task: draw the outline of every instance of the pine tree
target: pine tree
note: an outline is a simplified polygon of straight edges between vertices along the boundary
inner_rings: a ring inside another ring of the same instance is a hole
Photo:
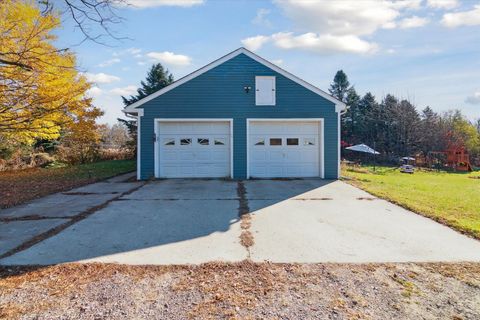
[[[174,78],[172,74],[159,63],[153,64],[147,74],[145,81],[141,81],[141,87],[137,89],[137,94],[133,96],[127,97],[122,96],[123,103],[125,107],[126,107],[167,86],[174,82]],[[129,120],[118,118],[117,120],[121,123],[127,127],[129,134],[132,138],[133,143],[135,143],[137,136],[137,125],[136,120]],[[136,149],[136,144],[131,146]]]
[[[141,87],[137,89],[137,94],[128,98],[122,96],[123,102],[126,107],[161,89],[171,84],[174,80],[173,75],[159,63],[153,65],[150,69],[147,74],[146,81],[141,81]]]
[[[329,91],[331,95],[340,100],[344,102],[345,102],[350,86],[347,75],[342,71],[344,70],[340,70],[335,74],[333,82],[330,87]]]
[[[359,119],[358,108],[358,104],[360,100],[360,97],[353,86],[348,89],[345,103],[348,107],[345,113],[342,118],[343,135],[342,139],[347,142],[351,144],[358,143],[358,138],[356,135],[357,127]]]

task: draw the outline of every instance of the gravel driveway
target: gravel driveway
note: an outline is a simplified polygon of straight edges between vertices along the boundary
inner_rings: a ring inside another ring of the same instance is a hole
[[[136,266],[91,264],[87,265],[65,265],[29,270],[24,268],[0,269],[0,318],[15,319],[219,319],[480,319],[480,264],[279,264],[242,262],[233,264],[217,263],[195,266]]]

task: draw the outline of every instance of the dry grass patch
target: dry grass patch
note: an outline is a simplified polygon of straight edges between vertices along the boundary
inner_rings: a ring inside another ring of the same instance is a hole
[[[104,179],[117,175],[135,170],[135,161],[129,160],[114,160],[59,168],[36,168],[21,170],[0,172],[0,208],[4,208],[13,206],[50,194],[67,190]]]

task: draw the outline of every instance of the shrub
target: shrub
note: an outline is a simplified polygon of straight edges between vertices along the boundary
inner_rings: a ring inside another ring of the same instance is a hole
[[[104,148],[106,149],[101,149],[99,155],[101,160],[124,160],[133,159],[135,156],[135,151],[127,148]]]

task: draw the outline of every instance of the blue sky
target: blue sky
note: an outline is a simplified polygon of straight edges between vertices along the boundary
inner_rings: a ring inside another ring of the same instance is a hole
[[[388,93],[411,100],[419,110],[428,105],[438,112],[459,108],[471,119],[480,118],[480,1],[436,0],[404,0],[304,1],[282,0],[267,1],[189,0],[129,0],[133,7],[119,8],[118,13],[126,21],[114,27],[118,35],[130,38],[122,41],[108,40],[109,47],[87,42],[72,48],[77,54],[79,66],[96,85],[90,92],[95,103],[106,112],[99,122],[113,124],[121,115],[122,104],[120,96],[134,93],[152,63],[161,61],[178,79],[242,45],[326,91],[336,71],[343,68],[360,95],[370,90],[379,100]],[[59,33],[59,46],[70,46],[78,43],[83,35],[66,20]]]

